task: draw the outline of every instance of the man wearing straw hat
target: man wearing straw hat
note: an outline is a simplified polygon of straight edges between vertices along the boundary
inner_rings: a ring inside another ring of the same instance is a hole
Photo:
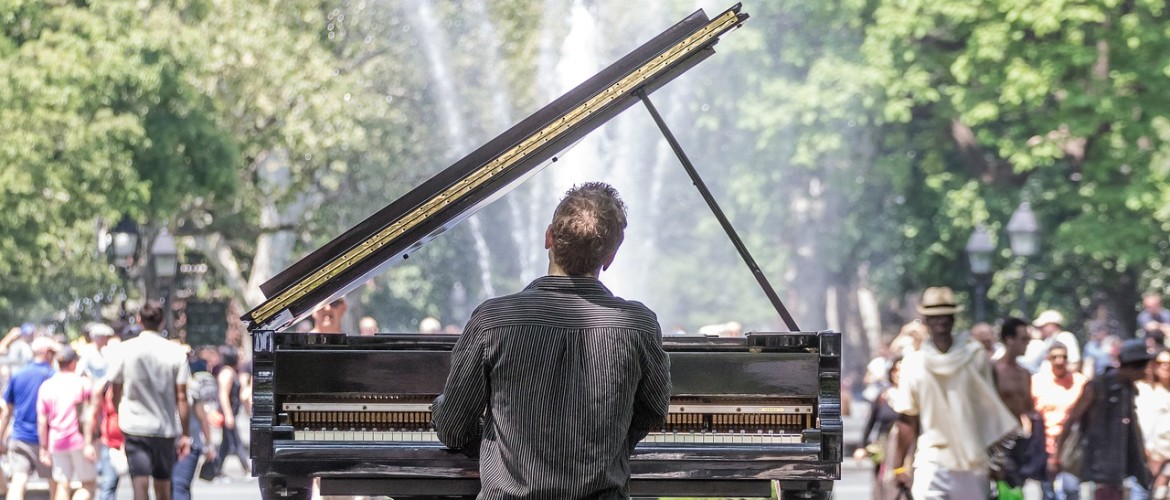
[[[901,366],[901,381],[891,398],[891,406],[903,416],[903,424],[912,429],[897,444],[893,463],[903,463],[913,435],[918,435],[912,475],[909,470],[900,467],[894,471],[897,482],[911,487],[914,499],[947,498],[952,500],[985,499],[989,497],[989,448],[1017,428],[1019,422],[1001,401],[992,378],[991,365],[982,346],[967,335],[954,336],[955,314],[964,308],[955,304],[953,291],[946,287],[930,287],[924,292],[917,308],[929,330],[929,338],[919,351],[906,355]]]

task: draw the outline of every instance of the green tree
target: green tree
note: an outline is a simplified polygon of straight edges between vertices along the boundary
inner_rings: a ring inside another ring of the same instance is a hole
[[[197,55],[184,49],[185,38],[175,35],[176,18],[157,9],[144,15],[132,2],[112,2],[91,6],[51,3],[4,2],[0,7],[3,31],[0,35],[0,116],[9,131],[0,152],[0,271],[7,276],[0,288],[0,321],[11,322],[32,318],[41,319],[75,306],[77,298],[100,296],[110,274],[103,260],[95,256],[96,222],[114,220],[123,212],[158,221],[177,211],[181,199],[232,189],[230,180],[236,168],[234,141],[217,126],[216,116],[202,93],[183,77],[187,67],[197,62]]]
[[[885,97],[882,116],[891,123],[909,123],[916,143],[935,146],[918,154],[915,168],[923,171],[922,186],[941,202],[931,224],[940,229],[936,239],[942,247],[960,249],[973,222],[986,221],[999,230],[1021,198],[1030,199],[1043,227],[1044,247],[1034,266],[1044,271],[1045,279],[1028,290],[1036,307],[1055,306],[1082,318],[1098,315],[1093,306],[1103,305],[1129,323],[1142,286],[1165,287],[1160,262],[1166,258],[1165,200],[1167,192],[1164,156],[1168,103],[1162,90],[1169,76],[1158,62],[1167,49],[1165,11],[1162,3],[1098,1],[1085,2],[1000,0],[979,2],[880,2],[863,48],[869,62],[881,71]],[[1002,303],[1016,300],[1019,274],[999,273],[991,293]],[[926,254],[929,269],[954,268],[962,255],[940,250]],[[947,274],[928,272],[922,278],[940,278]],[[1006,265],[1009,256],[1004,252],[998,262]]]

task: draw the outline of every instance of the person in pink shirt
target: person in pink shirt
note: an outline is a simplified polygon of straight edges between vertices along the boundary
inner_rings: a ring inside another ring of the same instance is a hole
[[[1045,426],[1046,448],[1048,455],[1048,480],[1041,483],[1045,499],[1054,499],[1075,498],[1079,488],[1079,479],[1071,474],[1057,471],[1057,441],[1064,429],[1064,423],[1081,394],[1088,379],[1080,373],[1071,370],[1068,361],[1068,349],[1062,344],[1056,341],[1050,348],[1047,355],[1048,369],[1042,370],[1032,377],[1032,392],[1036,410],[1041,414]]]
[[[57,486],[52,496],[53,500],[70,500],[72,496],[71,482],[76,481],[80,482],[85,493],[82,498],[92,498],[95,492],[97,473],[96,464],[83,456],[84,439],[80,431],[78,406],[90,399],[89,380],[76,373],[79,356],[71,347],[65,347],[57,354],[58,372],[41,385],[37,399],[39,440],[41,461],[52,468],[52,476]]]

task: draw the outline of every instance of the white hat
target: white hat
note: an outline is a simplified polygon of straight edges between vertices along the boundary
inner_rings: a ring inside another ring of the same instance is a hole
[[[1037,327],[1041,327],[1048,324],[1055,324],[1059,326],[1064,326],[1064,319],[1061,313],[1055,310],[1044,310],[1034,321],[1032,326]]]
[[[95,323],[90,326],[89,331],[90,338],[91,337],[107,336],[108,337],[114,335],[114,330],[109,326],[103,323]]]
[[[44,336],[34,338],[31,343],[31,348],[34,353],[37,353],[51,351],[55,352],[60,350],[61,345],[49,337],[42,337]]]

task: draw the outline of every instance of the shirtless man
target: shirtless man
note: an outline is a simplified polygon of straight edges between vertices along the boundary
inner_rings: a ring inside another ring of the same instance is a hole
[[[1018,357],[1024,354],[1030,340],[1027,321],[1010,316],[1004,320],[1000,330],[1000,337],[1003,347],[1003,355],[993,363],[997,391],[1010,412],[1020,420],[1022,430],[1013,447],[1008,453],[1010,457],[1002,471],[998,471],[998,477],[1006,482],[1011,488],[1021,488],[1025,479],[1043,479],[1046,459],[1043,425],[1036,411],[1032,391],[1032,373],[1017,362]],[[1037,431],[1034,435],[1033,428]]]
[[[1000,330],[1000,337],[1004,347],[1004,355],[994,362],[995,379],[997,391],[1007,407],[1016,417],[1024,417],[1034,411],[1031,387],[1031,373],[1017,362],[1017,358],[1023,354],[1030,339],[1027,332],[1027,322],[1018,318],[1010,317],[1005,319]],[[1025,433],[1030,429],[1025,418],[1024,425]]]

